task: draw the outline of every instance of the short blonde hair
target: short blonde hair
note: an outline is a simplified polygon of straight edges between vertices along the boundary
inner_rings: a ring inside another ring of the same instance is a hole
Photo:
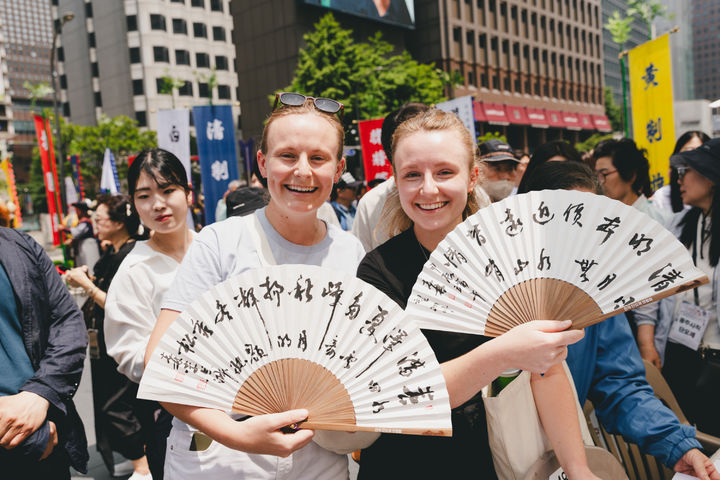
[[[419,132],[444,131],[452,131],[458,133],[462,145],[467,154],[467,160],[468,170],[471,171],[476,166],[476,146],[471,134],[459,118],[454,114],[435,109],[431,109],[402,123],[394,133],[392,141],[392,151],[394,159],[398,145],[402,139]],[[388,237],[392,237],[406,230],[412,226],[412,221],[402,208],[396,182],[389,193],[382,211],[380,224]],[[468,195],[467,203],[462,215],[463,220],[477,211],[481,206],[474,189]],[[393,173],[397,179],[396,162],[393,162]]]
[[[268,149],[267,140],[271,124],[278,118],[291,115],[310,114],[314,114],[326,120],[336,129],[338,141],[338,145],[337,160],[339,161],[343,158],[344,135],[344,128],[337,115],[322,112],[314,106],[312,99],[307,99],[303,105],[299,106],[282,106],[274,110],[267,119],[263,130],[260,145],[260,150],[263,154],[267,154]]]

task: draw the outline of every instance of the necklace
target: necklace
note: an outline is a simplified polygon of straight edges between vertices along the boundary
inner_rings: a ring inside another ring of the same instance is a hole
[[[415,235],[412,236],[415,236],[415,237],[417,245],[426,261],[430,260],[426,252],[426,249],[424,248]]]

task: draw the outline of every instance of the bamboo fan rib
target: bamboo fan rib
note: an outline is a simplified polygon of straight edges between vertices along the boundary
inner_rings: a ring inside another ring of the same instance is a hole
[[[708,282],[707,277],[696,268],[687,250],[670,232],[638,210],[611,199],[585,192],[567,191],[541,191],[511,197],[481,210],[464,221],[440,243],[425,265],[413,289],[406,311],[423,328],[497,336],[518,325],[536,319],[572,319],[574,328],[584,328],[611,316]]]
[[[309,416],[303,427],[329,430],[372,431],[429,435],[452,435],[449,401],[440,366],[424,336],[396,304],[375,288],[352,276],[319,267],[300,265],[286,265],[248,271],[216,286],[190,305],[171,326],[152,355],[144,374],[138,395],[142,398],[224,410],[249,415],[276,413],[297,408],[308,408]]]

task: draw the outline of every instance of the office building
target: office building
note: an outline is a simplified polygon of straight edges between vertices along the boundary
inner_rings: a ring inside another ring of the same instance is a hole
[[[12,123],[12,135],[8,134],[8,147],[12,152],[16,178],[19,184],[29,181],[32,150],[37,143],[32,115],[32,109],[38,114],[43,108],[52,108],[52,95],[48,94],[42,98],[35,99],[35,105],[26,84],[34,86],[42,83],[51,85],[50,66],[50,54],[52,39],[52,25],[50,3],[45,0],[0,0],[0,31],[4,40],[5,61],[7,78],[6,83],[5,118],[0,111],[0,125],[4,122]],[[8,96],[10,100],[9,107],[7,101]]]
[[[562,138],[575,141],[598,130],[609,131],[603,104],[602,30],[600,0],[417,0],[406,3],[408,14],[391,22],[345,8],[332,10],[344,28],[353,28],[357,40],[363,40],[378,29],[398,50],[407,49],[419,62],[432,62],[447,72],[459,71],[465,82],[451,92],[456,96],[470,95],[474,97],[478,132],[495,131],[505,134],[512,144],[519,147],[532,147],[547,140]],[[274,0],[260,4],[251,0],[237,0],[232,3],[232,13],[236,23],[236,44],[244,133],[257,137],[269,109],[268,94],[291,83],[303,35],[329,9],[320,7],[317,0]]]
[[[65,101],[64,113],[76,124],[94,124],[101,115],[125,115],[137,120],[141,127],[156,128],[155,112],[161,109],[184,108],[207,104],[212,100],[214,104],[233,104],[237,116],[240,110],[236,100],[237,78],[235,71],[235,51],[232,41],[233,25],[229,10],[230,0],[125,0],[119,1],[81,0],[53,0],[53,16],[57,19],[67,11],[75,13],[75,19],[64,26],[62,32],[60,79]],[[163,93],[163,77],[172,77],[181,83],[171,93]],[[211,91],[214,76],[215,84]]]
[[[692,0],[691,5],[693,42],[692,55],[694,71],[695,98],[713,101],[720,99],[720,50],[720,3],[716,0]]]

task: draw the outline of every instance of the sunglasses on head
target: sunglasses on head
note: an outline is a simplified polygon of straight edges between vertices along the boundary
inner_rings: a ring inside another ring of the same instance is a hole
[[[315,108],[320,111],[325,113],[332,114],[338,113],[341,120],[343,119],[344,105],[341,103],[335,100],[327,98],[306,96],[298,93],[290,92],[282,92],[277,94],[273,108],[273,112],[278,107],[278,103],[284,106],[298,107],[304,105],[308,99],[312,100]]]

